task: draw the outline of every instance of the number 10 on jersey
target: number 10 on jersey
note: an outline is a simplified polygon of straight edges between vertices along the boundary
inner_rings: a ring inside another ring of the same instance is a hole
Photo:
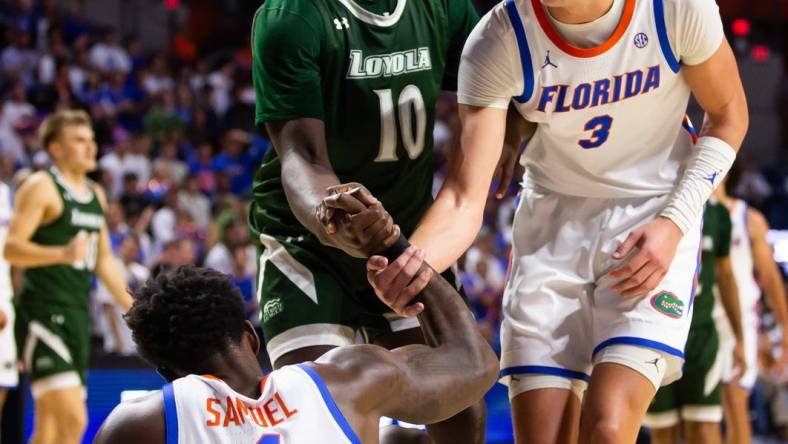
[[[418,158],[424,147],[427,119],[424,101],[421,92],[417,86],[411,84],[406,86],[400,93],[397,103],[401,139],[410,159]],[[380,147],[376,162],[398,161],[396,150],[398,138],[393,95],[391,89],[374,90],[378,97],[380,108]],[[414,131],[414,113],[415,115],[415,134]]]

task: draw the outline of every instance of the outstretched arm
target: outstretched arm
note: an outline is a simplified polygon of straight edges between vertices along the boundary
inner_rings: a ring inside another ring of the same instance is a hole
[[[706,201],[728,171],[740,147],[748,126],[748,116],[746,100],[733,53],[727,41],[723,39],[718,49],[705,61],[696,65],[682,65],[682,72],[695,97],[707,114],[703,129],[685,169],[665,208],[654,220],[633,231],[614,253],[613,258],[620,261],[637,247],[638,252],[625,264],[609,274],[620,281],[613,289],[626,297],[644,296],[658,285],[667,272],[674,258],[680,240],[700,216]]]
[[[506,110],[498,108],[482,108],[459,104],[459,108],[462,130],[460,145],[450,157],[449,170],[445,181],[432,205],[411,237],[411,241],[427,252],[427,261],[437,270],[442,272],[447,269],[467,250],[481,227],[484,207],[486,203],[491,181],[502,152],[506,126]]]
[[[497,378],[498,366],[496,355],[478,331],[474,318],[457,291],[423,261],[423,253],[410,246],[403,255],[399,254],[407,243],[403,240],[385,254],[396,259],[392,265],[399,268],[412,267],[421,268],[417,278],[419,287],[429,280],[416,300],[422,310],[419,319],[428,345],[411,345],[388,351],[380,347],[365,345],[339,348],[323,356],[313,366],[329,384],[332,392],[347,407],[342,411],[369,412],[418,423],[434,423],[450,417],[481,399]]]
[[[734,350],[734,360],[740,376],[744,374],[747,365],[743,349],[743,332],[738,290],[733,271],[730,256],[725,256],[717,259],[715,263],[715,271],[716,281],[720,294],[720,300],[730,324],[736,340],[736,344]]]
[[[122,266],[116,257],[112,253],[108,230],[106,224],[100,229],[95,272],[112,296],[116,303],[120,305],[124,312],[130,308],[133,302],[132,298],[127,289],[127,284]],[[100,187],[96,187],[96,194],[103,208],[106,210],[107,204],[105,193]]]
[[[785,288],[783,284],[780,272],[774,260],[772,249],[766,238],[769,227],[767,221],[761,213],[750,208],[747,215],[752,254],[756,271],[760,278],[766,302],[783,331],[782,342],[782,361],[784,365],[788,362],[788,311]]]
[[[324,244],[330,244],[328,233],[316,216],[318,206],[326,196],[327,188],[341,184],[330,163],[325,138],[324,121],[313,118],[300,118],[290,121],[266,123],[266,128],[281,162],[281,174],[283,186],[289,205],[296,218]]]
[[[260,8],[254,18],[252,31],[253,79],[256,95],[256,112],[255,121],[258,126],[265,125],[281,164],[281,181],[291,210],[300,223],[324,244],[338,248],[354,256],[362,256],[363,245],[341,236],[335,236],[331,214],[319,221],[317,211],[323,198],[333,193],[332,187],[340,185],[329,158],[324,125],[325,107],[323,103],[321,57],[324,34],[323,19],[317,10],[308,9],[298,14],[279,8]],[[372,205],[374,201],[364,203]]]

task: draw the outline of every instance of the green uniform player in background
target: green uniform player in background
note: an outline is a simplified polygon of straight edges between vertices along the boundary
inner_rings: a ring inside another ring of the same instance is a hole
[[[250,213],[250,226],[261,247],[259,289],[265,345],[275,367],[316,359],[331,348],[354,343],[357,332],[368,342],[390,347],[424,341],[416,319],[400,319],[380,302],[367,282],[364,247],[375,236],[409,236],[432,202],[433,152],[432,136],[436,102],[442,90],[455,91],[461,52],[466,38],[479,18],[469,0],[267,0],[255,16],[252,35],[254,83],[257,97],[256,124],[267,128],[275,149],[268,152],[254,182],[254,197]],[[389,212],[389,224],[365,226],[363,220],[378,220],[370,214],[353,216],[363,229],[349,238],[315,217],[322,200],[351,181],[375,196],[373,210]],[[483,420],[477,416],[461,420],[464,425],[451,427],[457,435],[442,435],[439,426],[429,428],[436,442],[483,442]],[[444,275],[450,283],[458,281],[450,271]]]
[[[744,370],[745,363],[742,346],[742,332],[737,289],[729,255],[732,229],[730,216],[725,206],[712,198],[705,207],[700,272],[695,293],[691,326],[685,350],[685,361],[682,379],[659,389],[649,408],[645,423],[651,430],[653,444],[679,444],[682,434],[686,442],[717,444],[721,443],[720,424],[723,417],[720,382],[722,367],[718,358],[719,340],[715,323],[712,315],[715,302],[715,291],[719,290],[719,297],[738,339],[735,356],[741,374]]]
[[[25,269],[23,282],[16,309],[15,332],[19,354],[31,381],[31,389],[35,404],[35,427],[30,442],[36,444],[62,443],[75,444],[80,442],[87,420],[85,404],[85,379],[89,358],[90,336],[89,293],[92,275],[96,273],[121,306],[130,308],[132,301],[128,293],[122,269],[112,256],[103,210],[106,205],[105,195],[98,185],[87,179],[86,174],[96,168],[96,146],[89,116],[82,111],[61,111],[49,117],[41,126],[42,143],[47,149],[55,165],[51,170],[34,173],[22,183],[15,197],[15,210],[10,224],[4,255],[11,264]]]

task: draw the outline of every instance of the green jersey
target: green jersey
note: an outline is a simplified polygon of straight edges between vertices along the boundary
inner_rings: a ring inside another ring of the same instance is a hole
[[[730,216],[725,206],[714,200],[710,200],[705,207],[703,227],[702,252],[702,259],[698,285],[693,310],[692,327],[713,323],[712,315],[715,298],[713,292],[716,282],[715,264],[717,260],[728,256],[730,250],[732,227]]]
[[[62,214],[56,219],[48,224],[39,226],[30,240],[38,244],[50,246],[64,246],[80,233],[90,237],[91,241],[86,259],[71,265],[58,265],[28,268],[25,272],[19,300],[20,306],[33,308],[47,305],[88,310],[90,285],[97,258],[97,250],[100,231],[105,222],[102,206],[93,190],[87,198],[82,198],[69,191],[69,187],[62,179],[57,169],[51,169],[49,173],[56,187],[63,204]]]
[[[307,118],[322,119],[331,165],[340,182],[361,182],[380,200],[406,235],[410,234],[430,204],[433,172],[432,137],[436,103],[440,90],[456,90],[458,65],[464,41],[479,18],[468,0],[267,0],[256,15],[253,27],[253,76],[257,99],[256,123]],[[282,187],[280,162],[275,150],[269,150],[256,176],[250,221],[253,231],[275,236],[300,236],[307,233],[292,214]]]

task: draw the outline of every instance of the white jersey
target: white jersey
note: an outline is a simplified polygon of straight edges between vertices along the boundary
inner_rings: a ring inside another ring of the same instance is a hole
[[[0,252],[4,247],[12,214],[12,193],[9,187],[4,183],[0,181]],[[12,288],[10,272],[10,264],[0,254],[0,304],[10,304],[12,293]]]
[[[12,302],[13,294],[10,271],[10,265],[0,254],[0,310],[6,314],[7,324],[0,332],[0,390],[18,386],[18,374],[16,366],[17,360],[17,352],[14,331],[15,314]],[[9,187],[4,183],[0,181],[0,251],[3,250],[12,213],[12,193]]]
[[[736,199],[730,212],[732,224],[732,233],[730,255],[732,266],[738,289],[739,301],[743,314],[756,314],[761,292],[754,276],[754,267],[748,221],[748,205],[744,201]]]
[[[732,230],[730,257],[734,275],[737,285],[744,343],[744,353],[747,366],[747,370],[738,380],[738,385],[748,389],[754,386],[758,373],[757,348],[759,325],[759,303],[761,291],[754,277],[754,268],[748,224],[748,207],[745,201],[735,199],[730,211]],[[722,356],[722,382],[730,382],[736,373],[732,357],[732,352],[736,342],[734,334],[721,303],[715,303],[714,317],[720,339],[720,352]],[[719,292],[715,290],[715,296],[719,299]]]
[[[680,72],[681,65],[702,63],[719,47],[723,37],[721,22],[713,0],[624,0],[622,7],[610,9],[620,14],[616,27],[605,41],[595,47],[583,48],[568,44],[559,33],[539,0],[506,0],[490,11],[473,31],[466,44],[460,68],[458,98],[460,103],[476,106],[506,108],[512,99],[524,118],[539,125],[523,156],[526,173],[525,181],[555,192],[574,196],[603,198],[644,197],[666,194],[672,191],[689,157],[692,144],[692,132],[685,118],[690,89]]]
[[[361,442],[347,422],[335,403],[320,376],[309,366],[302,364],[284,367],[269,374],[261,382],[261,396],[257,399],[252,399],[237,393],[221,380],[208,376],[189,375],[165,386],[163,390],[167,435],[166,444],[224,444],[314,444],[357,444]]]

